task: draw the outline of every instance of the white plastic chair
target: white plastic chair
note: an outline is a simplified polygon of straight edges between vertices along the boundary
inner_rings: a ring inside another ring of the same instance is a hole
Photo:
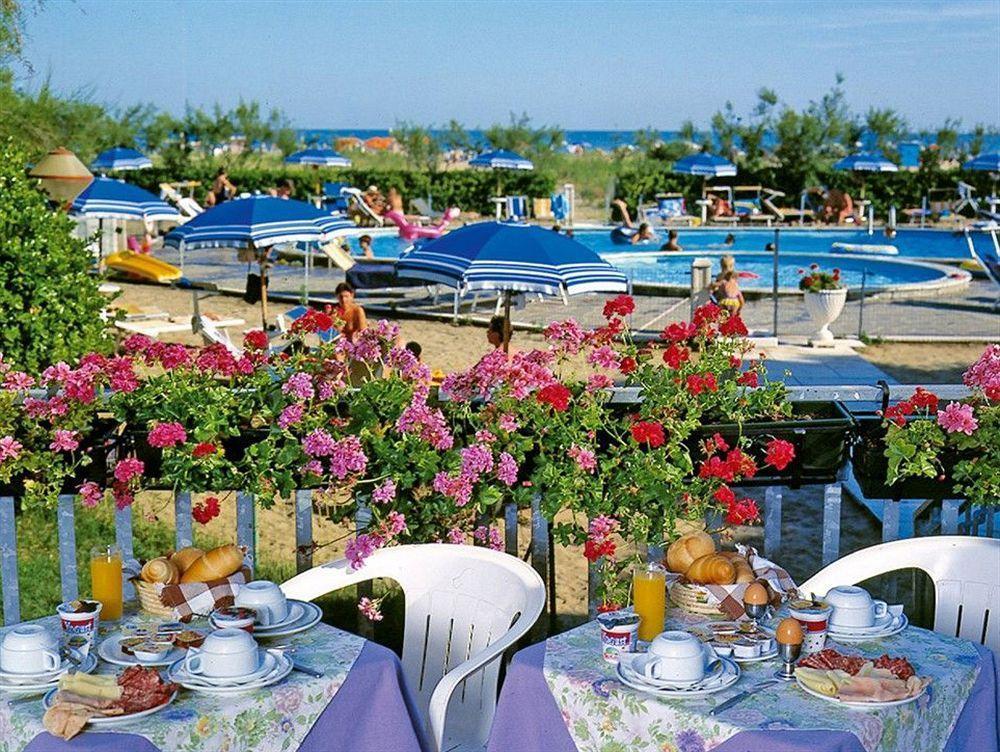
[[[855,552],[827,566],[800,586],[800,591],[821,596],[837,585],[852,585],[875,576],[902,569],[915,568],[923,571],[932,579],[935,589],[935,606],[934,631],[951,636],[955,636],[985,645],[1000,655],[1000,540],[966,536],[937,536],[900,540],[874,546]]]
[[[405,627],[402,660],[403,669],[429,733],[435,752],[484,748],[495,711],[498,673],[502,654],[531,628],[545,605],[545,587],[538,573],[515,557],[485,548],[446,544],[425,544],[382,548],[369,557],[359,571],[351,571],[349,563],[343,559],[320,565],[285,582],[282,587],[287,597],[308,600],[353,584],[377,578],[392,579],[401,586],[405,597]]]

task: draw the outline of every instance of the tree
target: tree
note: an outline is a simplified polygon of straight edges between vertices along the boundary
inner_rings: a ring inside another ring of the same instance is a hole
[[[101,314],[108,300],[98,291],[100,279],[90,273],[92,259],[84,241],[70,235],[73,223],[63,212],[52,209],[44,195],[31,184],[23,169],[28,157],[8,139],[0,148],[0,319],[4,324],[0,329],[0,351],[4,361],[22,369],[36,372],[58,361],[72,361],[91,350],[109,351],[112,343]]]
[[[440,138],[440,142],[445,149],[466,152],[470,151],[473,146],[472,140],[468,132],[462,124],[454,119],[450,119]]]
[[[511,112],[508,126],[494,124],[485,131],[484,135],[494,149],[508,150],[530,156],[550,152],[561,146],[564,141],[564,133],[560,128],[546,126],[536,129],[531,126],[531,120],[525,112],[518,116]]]
[[[403,148],[408,162],[417,169],[432,171],[436,170],[440,147],[438,143],[434,138],[429,128],[405,122],[397,122],[391,133]]]
[[[879,108],[871,107],[866,114],[864,123],[866,131],[875,139],[875,147],[891,158],[895,156],[895,144],[905,135],[907,128],[907,121],[892,108]]]

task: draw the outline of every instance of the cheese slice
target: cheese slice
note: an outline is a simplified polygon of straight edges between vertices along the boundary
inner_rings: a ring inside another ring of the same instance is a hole
[[[122,696],[122,689],[117,683],[117,678],[113,675],[92,675],[77,673],[63,675],[59,680],[59,689],[74,693],[83,696],[101,699],[116,700]]]

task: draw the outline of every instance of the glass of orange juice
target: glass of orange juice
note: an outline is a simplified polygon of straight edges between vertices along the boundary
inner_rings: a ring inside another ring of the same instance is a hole
[[[638,632],[638,640],[651,641],[664,630],[665,617],[666,569],[658,563],[651,562],[635,568],[633,575],[633,601],[635,613],[640,617]]]
[[[122,618],[123,600],[122,559],[120,551],[116,545],[94,547],[91,552],[92,597],[96,600],[102,603],[101,618],[111,621]]]

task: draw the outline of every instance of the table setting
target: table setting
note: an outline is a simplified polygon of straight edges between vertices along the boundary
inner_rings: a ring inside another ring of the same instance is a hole
[[[740,589],[741,609],[734,609],[732,589],[720,593],[711,612],[704,598],[691,609],[670,590],[674,582],[686,582],[686,572],[676,570],[697,561],[700,555],[678,565],[668,554],[667,568],[656,563],[637,566],[632,591],[633,604],[521,651],[514,657],[502,690],[488,748],[492,752],[514,749],[578,752],[607,749],[745,752],[760,749],[837,751],[997,749],[997,662],[992,652],[980,645],[911,626],[902,606],[879,601],[863,588],[845,584],[822,594],[800,594],[792,585],[778,592],[775,578],[755,578]],[[660,590],[635,585],[654,572],[672,597],[666,603]]]
[[[205,591],[220,590],[227,594],[210,602],[207,613],[197,614],[176,606],[148,611],[139,604],[122,604],[118,619],[101,620],[116,597],[101,592],[106,601],[80,600],[60,604],[54,615],[0,630],[0,752],[69,750],[211,750],[228,749],[281,750],[378,750],[388,739],[396,750],[424,750],[419,723],[395,653],[357,636],[320,623],[322,612],[315,604],[287,598],[276,583],[260,580],[221,585],[215,579],[195,595],[205,606]],[[346,726],[352,730],[330,741],[330,730]],[[161,570],[170,581],[184,574],[179,566],[176,570]],[[380,698],[379,713],[368,712],[375,697]]]

